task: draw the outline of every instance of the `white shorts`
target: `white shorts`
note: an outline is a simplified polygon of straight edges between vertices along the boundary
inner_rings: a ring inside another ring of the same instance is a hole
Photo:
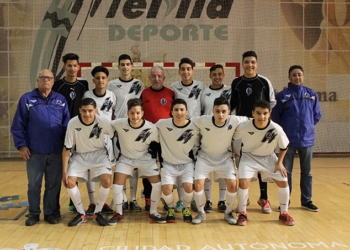
[[[175,187],[177,186],[177,177],[180,177],[182,183],[189,183],[193,184],[194,168],[195,165],[194,162],[191,162],[183,164],[172,164],[164,161],[163,163],[163,167],[161,169],[161,179],[162,185],[166,185],[171,184]]]
[[[277,162],[277,157],[274,153],[270,155],[266,156],[257,156],[247,153],[243,153],[240,160],[239,165],[238,171],[239,175],[239,179],[243,179],[247,178],[248,179],[252,178],[252,182],[257,180],[257,173],[260,172],[261,176],[263,182],[273,182],[272,178],[279,181],[289,181],[283,177],[280,171],[274,172],[275,167]]]
[[[133,172],[136,167],[138,170],[138,177],[141,178],[159,175],[159,171],[158,166],[155,159],[154,159],[150,157],[143,157],[139,159],[131,159],[121,155],[117,162],[115,169],[115,173],[121,173],[126,174],[130,176],[133,176]]]
[[[195,167],[195,171],[194,178],[195,180],[202,179],[206,179],[206,181],[210,181],[211,179],[211,173],[214,172],[214,181],[219,182],[225,182],[225,179],[232,179],[236,180],[236,175],[234,165],[234,163],[231,157],[230,157],[218,164],[214,164],[206,159],[199,156],[198,155],[197,160]]]
[[[112,174],[112,170],[108,156],[105,149],[100,149],[102,150],[97,150],[92,152],[86,153],[80,153],[74,152],[71,158],[70,156],[70,161],[68,167],[68,176],[73,176],[78,177],[78,182],[86,182],[90,180],[94,182],[99,182],[100,180],[99,176],[103,174]],[[90,175],[89,173],[88,169],[90,171]]]
[[[107,149],[109,161],[110,161],[110,166],[115,166],[116,162],[115,164],[115,158],[113,144],[113,139],[110,139],[109,135],[104,134],[106,135],[104,135],[105,145],[106,149]]]

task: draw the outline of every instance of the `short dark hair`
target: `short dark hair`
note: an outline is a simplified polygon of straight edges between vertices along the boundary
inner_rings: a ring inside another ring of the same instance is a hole
[[[217,64],[213,66],[210,68],[210,74],[213,70],[214,71],[219,68],[221,68],[223,71],[224,73],[224,69],[222,65],[221,64]]]
[[[255,101],[255,103],[253,105],[252,109],[254,112],[256,108],[260,108],[267,109],[270,111],[271,111],[271,107],[269,102],[265,100],[261,100],[263,99]]]
[[[140,106],[142,111],[144,110],[143,108],[143,104],[141,100],[142,99],[136,98],[131,98],[133,99],[129,99],[127,103],[128,111],[133,107]]]
[[[247,51],[243,53],[242,57],[242,61],[244,61],[244,58],[247,57],[255,57],[257,61],[258,59],[257,55],[255,51]]]
[[[296,69],[300,69],[304,74],[304,70],[302,66],[298,65],[294,65],[290,67],[288,71],[288,75],[290,75],[293,70]]]
[[[194,65],[193,61],[191,59],[187,58],[182,58],[180,61],[179,65],[179,69],[181,69],[181,65],[185,63],[190,64],[192,69],[193,69]]]
[[[214,106],[227,105],[229,108],[229,104],[227,98],[221,96],[221,97],[216,98],[214,101]]]
[[[126,54],[121,54],[123,55],[120,55],[118,60],[118,64],[120,64],[120,61],[123,60],[130,60],[131,64],[132,62],[132,60],[130,56]]]
[[[71,53],[67,53],[69,54],[64,55],[62,58],[63,63],[66,64],[68,60],[77,60],[77,61],[79,65],[79,56],[77,54]]]
[[[96,73],[101,72],[105,73],[107,76],[108,78],[109,74],[109,70],[105,67],[101,66],[97,66],[91,71],[91,75],[94,77]]]
[[[187,111],[187,104],[185,100],[184,99],[176,98],[178,99],[174,99],[172,103],[171,110],[172,111],[174,106],[178,104],[183,104],[186,108]]]
[[[84,106],[91,105],[95,108],[93,109],[96,109],[96,105],[97,107],[95,100],[91,98],[84,98],[81,103],[81,107]]]

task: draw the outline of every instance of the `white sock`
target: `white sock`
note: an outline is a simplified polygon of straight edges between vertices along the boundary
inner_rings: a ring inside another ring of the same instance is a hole
[[[177,180],[177,189],[179,200],[180,200],[184,201],[183,200],[184,189],[183,189],[181,177],[178,177]]]
[[[113,200],[115,204],[116,212],[117,214],[118,212],[121,216],[123,213],[122,207],[123,197],[123,186],[121,185],[113,184],[113,188],[112,190],[113,196]]]
[[[91,181],[87,181],[89,182],[86,182],[86,186],[87,186],[88,193],[90,204],[96,204],[94,196],[95,194],[95,183]]]
[[[152,190],[150,200],[151,201],[150,208],[150,214],[155,214],[157,211],[157,207],[160,200],[161,194],[162,193],[161,182],[157,182],[159,183],[151,183],[152,187]]]
[[[123,197],[123,201],[125,202],[129,202],[128,201],[126,194],[126,182],[123,187],[123,192],[122,193]]]
[[[85,211],[83,206],[80,192],[77,186],[75,186],[75,187],[71,189],[67,188],[68,193],[70,196],[74,204],[76,209],[77,209],[78,213],[85,215]]]
[[[186,207],[188,208],[189,207],[191,202],[193,198],[193,191],[190,193],[188,193],[184,191],[184,196],[183,205],[184,209]]]
[[[240,189],[239,187],[238,192],[238,204],[239,204],[238,206],[239,212],[246,212],[246,207],[248,196],[248,192],[249,188],[247,189]]]
[[[220,182],[219,185],[219,201],[223,201],[225,200],[226,186],[227,188],[226,182]]]
[[[104,205],[108,196],[110,189],[111,188],[104,188],[102,185],[99,189],[96,205],[94,213],[98,213],[101,212]]]
[[[193,194],[194,192],[194,198],[196,202],[198,209],[198,211],[204,213],[204,194],[203,190],[202,190],[198,192],[194,191]]]
[[[163,192],[162,195],[164,200],[168,206],[169,208],[173,208],[175,207],[174,202],[174,198],[173,193],[172,191],[170,195],[165,195]]]
[[[278,197],[280,204],[281,214],[282,214],[286,211],[288,211],[289,195],[289,188],[288,186],[284,188],[282,188],[278,187]]]
[[[130,202],[134,201],[135,199],[136,201],[136,197],[138,182],[138,170],[136,170],[134,169],[133,173],[133,177],[132,177],[128,180],[130,180]]]
[[[226,204],[227,204],[225,213],[227,214],[232,212],[233,206],[236,198],[237,192],[232,193],[228,191],[226,191]]]
[[[210,200],[211,202],[211,194],[212,182],[210,179],[210,182],[205,182],[204,187],[204,189],[206,200]]]

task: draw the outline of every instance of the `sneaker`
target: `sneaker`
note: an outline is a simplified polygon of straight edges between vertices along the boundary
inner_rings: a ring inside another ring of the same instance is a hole
[[[192,211],[197,212],[198,212],[198,208],[196,203],[195,200],[192,200],[191,203],[191,207]]]
[[[182,209],[183,217],[184,222],[192,222],[192,216],[190,212],[188,207]]]
[[[233,215],[231,211],[230,213],[226,214],[225,215],[224,220],[228,222],[228,224],[233,225],[237,224],[237,221]]]
[[[256,202],[261,206],[262,210],[262,212],[265,213],[271,213],[272,211],[269,200],[267,198],[267,200],[259,198],[260,199]]]
[[[183,208],[183,201],[181,200],[179,200],[176,205],[175,207],[175,211],[177,212],[181,212]]]
[[[46,215],[44,216],[44,220],[48,222],[50,224],[58,224],[59,222],[58,218],[54,215],[52,214],[48,215]]]
[[[90,215],[89,216],[93,215],[95,210],[96,204],[92,203],[89,205],[87,212],[86,210],[86,215]]]
[[[109,220],[108,221],[108,225],[111,225],[112,226],[117,224],[118,222],[123,221],[123,215],[121,215],[118,213],[114,213],[113,217]]]
[[[145,205],[146,203],[145,207],[145,211],[150,211],[150,198],[145,198]]]
[[[68,223],[68,226],[71,227],[79,225],[79,224],[87,222],[88,220],[86,215],[80,214],[78,213],[76,217]]]
[[[36,224],[40,219],[39,220],[39,215],[36,215],[30,214],[29,213],[28,218],[25,223],[26,226],[32,226]]]
[[[148,219],[154,222],[161,223],[161,224],[164,223],[168,222],[165,220],[167,219],[162,218],[160,214],[156,212],[155,214],[149,214],[148,218],[150,218]]]
[[[130,210],[137,212],[141,212],[142,210],[142,209],[138,204],[136,200],[135,200],[131,202],[130,203]]]
[[[128,209],[128,202],[124,202],[123,200],[122,205],[122,207],[123,211]]]
[[[74,205],[69,205],[68,208],[68,212],[77,213],[77,211]]]
[[[173,208],[169,208],[166,218],[166,222],[168,223],[175,222],[175,211],[174,211],[175,209]]]
[[[97,213],[96,212],[93,216],[93,222],[97,222],[100,226],[107,226],[108,224],[108,223],[105,218],[104,219],[101,213],[101,212]]]
[[[199,224],[203,221],[206,220],[206,214],[201,212],[198,212],[196,217],[192,220],[192,224]]]
[[[209,200],[207,200],[205,206],[204,205],[204,210],[207,214],[208,213],[212,212],[212,202]]]
[[[219,201],[218,204],[218,210],[221,212],[225,212],[226,210],[225,200],[221,201]]]
[[[238,217],[237,224],[237,225],[241,226],[245,226],[247,223],[247,214],[243,212],[241,212]]]
[[[113,214],[114,213],[113,209],[111,209],[109,205],[105,203],[102,209],[102,212],[106,214]]]
[[[293,219],[286,210],[282,215],[280,212],[279,219],[280,221],[286,225],[290,226],[294,226],[295,225],[295,221]]]
[[[164,199],[162,198],[160,199],[163,204],[163,211],[168,211],[169,209],[169,208]]]
[[[305,209],[310,211],[317,212],[319,211],[318,207],[313,204],[312,201],[310,201],[307,203],[302,205],[301,208]]]

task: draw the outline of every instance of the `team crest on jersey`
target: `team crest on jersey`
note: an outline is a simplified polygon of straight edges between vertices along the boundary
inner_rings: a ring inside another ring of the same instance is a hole
[[[116,85],[116,87],[121,88],[123,86],[121,85]]]
[[[123,128],[124,131],[127,132],[129,131],[129,129],[125,129]]]
[[[151,135],[150,128],[143,130],[135,140],[136,141],[140,141],[145,142],[147,138]]]
[[[207,95],[206,93],[206,96],[210,96],[211,94],[212,93],[208,93]]]
[[[252,92],[253,92],[251,87],[248,87],[246,90],[246,92],[248,96],[252,94]]]
[[[141,88],[140,82],[138,81],[134,83],[133,83],[129,91],[129,94],[133,93],[134,91],[136,96],[139,92],[140,92]]]
[[[232,129],[232,125],[229,125],[228,128],[228,130],[231,130]]]
[[[291,98],[291,94],[285,96],[289,98],[290,96]]]
[[[195,97],[195,99],[198,99],[198,97],[200,94],[201,90],[198,86],[197,84],[196,86],[194,86],[190,93],[188,97],[189,98]]]
[[[267,131],[264,137],[261,142],[263,142],[263,143],[267,141],[269,143],[270,143],[274,140],[277,135],[274,130],[276,129],[271,129]]]
[[[186,144],[193,136],[194,135],[190,132],[194,129],[191,129],[187,130],[176,140],[180,142],[183,141],[184,141],[183,144]]]
[[[168,128],[167,126],[168,131],[172,131],[173,129],[172,128]]]
[[[180,91],[182,91],[182,88],[176,88]]]
[[[253,135],[255,133],[253,132],[247,132],[251,135]]]
[[[38,100],[29,100],[33,103],[34,103]]]
[[[78,131],[81,131],[81,128],[74,128]]]
[[[305,93],[305,97],[309,98],[310,96],[310,94],[309,93]]]
[[[167,104],[167,100],[164,98],[163,97],[160,101],[161,105],[163,106]]]
[[[231,89],[227,89],[229,90],[225,90],[221,93],[220,97],[224,97],[229,100],[231,95]]]
[[[61,105],[62,105],[62,101],[61,100],[57,100],[56,103],[56,104]]]
[[[105,110],[108,111],[110,110],[113,104],[113,103],[110,99],[110,97],[109,97],[107,98],[106,98],[101,108],[101,111]]]
[[[93,127],[91,132],[89,138],[90,139],[96,136],[96,138],[97,140],[100,136],[102,130],[101,126],[100,128],[98,123],[93,126],[95,127]]]
[[[204,128],[208,131],[210,131],[210,128]]]

